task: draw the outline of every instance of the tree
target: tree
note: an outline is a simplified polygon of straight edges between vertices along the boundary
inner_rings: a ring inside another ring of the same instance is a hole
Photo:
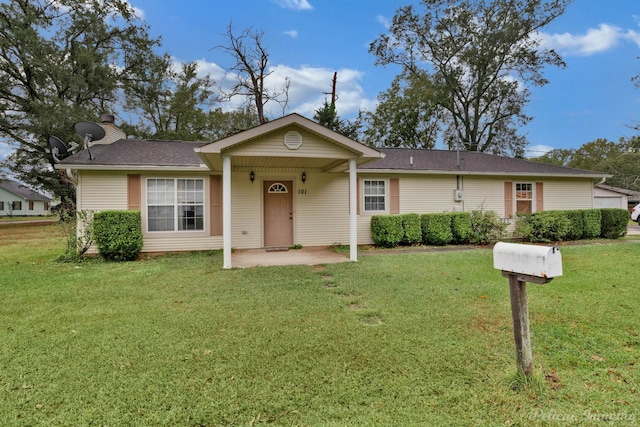
[[[620,138],[617,143],[606,139],[598,139],[584,144],[576,149],[555,149],[533,160],[545,163],[601,172],[613,175],[605,182],[610,185],[640,192],[640,138],[635,136],[630,138]]]
[[[226,44],[215,47],[228,53],[233,59],[235,63],[226,70],[232,77],[235,82],[230,90],[223,95],[229,100],[236,96],[242,96],[246,98],[247,102],[255,107],[260,124],[264,124],[267,120],[265,113],[265,106],[270,100],[280,104],[284,111],[288,103],[289,82],[288,77],[281,88],[270,88],[267,84],[267,79],[273,72],[269,67],[269,54],[264,45],[264,32],[249,28],[244,30],[238,35],[234,34],[232,24],[229,25],[225,34]]]
[[[147,62],[148,66],[130,77],[125,88],[127,99],[127,108],[144,120],[134,125],[129,123],[134,134],[148,138],[187,140],[201,140],[206,138],[208,124],[207,113],[216,101],[213,89],[215,84],[209,75],[198,77],[196,62],[183,64],[179,70],[174,69],[173,59],[167,54],[162,56],[152,55]]]
[[[137,68],[145,66],[145,54],[158,45],[158,41],[149,37],[147,26],[137,18],[126,0],[11,0],[0,3],[0,139],[6,143],[16,143],[19,148],[3,163],[18,179],[31,186],[49,191],[67,201],[73,199],[73,188],[53,168],[55,163],[47,142],[48,136],[54,134],[67,142],[76,137],[72,132],[73,122],[95,119],[100,113],[112,111],[117,100],[117,91],[128,74]]]
[[[618,143],[601,138],[584,144],[579,148],[575,150],[568,165],[575,168],[581,169],[602,171],[606,171],[607,163],[618,158],[627,151],[626,145],[623,139]]]
[[[396,77],[388,90],[378,96],[379,103],[374,113],[367,113],[368,126],[364,138],[367,144],[373,146],[381,146],[434,149],[441,127],[441,115],[439,106],[434,95],[436,89],[434,84],[426,73],[419,71]]]
[[[356,119],[352,121],[345,119],[341,119],[337,113],[336,102],[338,98],[337,93],[337,72],[334,72],[332,83],[332,91],[324,94],[331,94],[331,100],[330,102],[325,99],[322,107],[315,111],[314,118],[319,124],[341,134],[346,137],[356,141],[360,140],[360,130],[363,125],[363,116],[361,111]]]
[[[510,153],[521,154],[527,141],[517,130],[532,119],[523,112],[530,96],[527,85],[541,86],[547,83],[541,72],[545,65],[565,66],[557,52],[541,47],[535,36],[538,31],[563,13],[570,0],[421,0],[421,13],[412,6],[400,7],[393,18],[389,34],[382,35],[370,45],[370,52],[376,56],[378,65],[399,64],[405,74],[426,73],[438,87],[433,96],[444,114],[447,126],[442,135],[444,142],[451,147],[459,141],[468,150],[501,154]]]
[[[542,155],[536,158],[530,159],[542,163],[543,163],[561,166],[568,166],[575,151],[574,149],[553,149]]]
[[[314,120],[320,124],[355,141],[359,141],[360,137],[360,130],[363,125],[363,117],[361,112],[355,120],[341,119],[337,113],[335,102],[330,103],[325,99],[322,107],[315,111]]]

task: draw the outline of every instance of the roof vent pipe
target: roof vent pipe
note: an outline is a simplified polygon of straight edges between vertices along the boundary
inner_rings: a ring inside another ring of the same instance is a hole
[[[414,164],[413,161],[413,156],[410,156],[410,166],[414,167],[413,166]]]

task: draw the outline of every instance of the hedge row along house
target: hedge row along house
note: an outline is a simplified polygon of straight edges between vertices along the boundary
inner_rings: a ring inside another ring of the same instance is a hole
[[[273,248],[297,245],[307,246],[350,245],[350,260],[357,261],[357,244],[371,244],[370,222],[372,215],[478,210],[494,210],[508,223],[518,214],[547,210],[593,208],[594,185],[605,181],[605,174],[473,152],[379,148],[372,148],[349,139],[297,114],[292,114],[214,142],[192,142],[116,139],[106,139],[92,146],[93,160],[84,149],[57,164],[77,181],[77,209],[94,211],[120,209],[140,210],[142,218],[144,242],[143,252],[185,251],[223,249],[224,268],[232,268],[232,249]],[[107,135],[119,135],[112,130],[107,130]],[[113,123],[102,123],[106,127],[113,127]]]

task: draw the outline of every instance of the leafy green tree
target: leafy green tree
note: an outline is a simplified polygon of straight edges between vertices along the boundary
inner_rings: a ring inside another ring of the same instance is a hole
[[[230,111],[224,111],[219,108],[211,110],[207,113],[207,127],[204,133],[207,140],[218,140],[235,134],[242,131],[256,126],[260,124],[256,110],[248,106],[247,108]]]
[[[632,190],[640,191],[640,138],[635,136],[630,138],[620,138],[617,143],[606,139],[598,139],[584,144],[576,149],[555,149],[533,160],[545,163],[601,172],[613,175],[605,181],[609,185]]]
[[[598,139],[584,144],[579,148],[574,151],[568,166],[580,169],[603,171],[605,170],[608,162],[621,156],[626,150],[625,144],[612,142],[606,139]]]
[[[17,178],[31,186],[49,191],[65,200],[73,200],[73,188],[53,167],[55,162],[48,146],[48,136],[53,134],[65,141],[77,138],[72,131],[74,122],[95,119],[100,113],[113,111],[122,82],[136,69],[145,66],[145,55],[158,45],[158,41],[149,37],[147,25],[136,17],[129,3],[124,0],[11,0],[0,3],[0,143],[15,143],[19,148],[3,163]]]
[[[322,107],[315,111],[314,120],[320,124],[353,140],[358,141],[360,138],[360,130],[363,125],[363,117],[361,112],[358,116],[355,120],[341,119],[337,113],[336,107],[334,102],[330,102],[325,99]]]
[[[574,149],[554,149],[549,151],[541,156],[531,159],[538,162],[555,165],[562,166],[568,166],[575,151]]]
[[[563,13],[570,0],[421,0],[421,11],[412,5],[399,8],[394,16],[388,34],[382,35],[370,45],[370,52],[376,56],[378,65],[399,64],[405,74],[425,73],[435,82],[439,90],[434,92],[434,100],[442,109],[447,127],[442,134],[443,141],[451,147],[458,141],[469,151],[521,154],[527,141],[517,130],[532,120],[523,112],[530,96],[528,86],[541,86],[548,83],[541,72],[546,65],[564,66],[562,59],[555,51],[541,47],[536,33]]]
[[[441,127],[441,121],[442,117],[435,93],[437,89],[427,74],[419,70],[414,73],[410,73],[396,77],[388,90],[378,96],[379,103],[374,113],[367,113],[367,126],[364,139],[367,144],[373,146],[379,146],[434,149]]]
[[[135,135],[155,139],[201,140],[206,138],[208,123],[207,113],[217,100],[214,94],[214,83],[209,75],[198,77],[196,62],[183,64],[179,70],[174,69],[173,59],[167,54],[161,56],[153,55],[149,57],[146,68],[138,70],[136,75],[132,75],[125,87],[127,99],[127,108],[137,116],[143,118],[140,122],[130,125]]]

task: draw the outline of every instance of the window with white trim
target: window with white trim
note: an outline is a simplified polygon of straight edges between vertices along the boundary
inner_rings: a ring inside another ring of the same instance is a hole
[[[365,179],[363,182],[364,210],[366,212],[382,212],[386,211],[386,180],[373,180]]]
[[[532,183],[516,183],[516,214],[529,214],[533,212],[533,187]]]
[[[199,231],[204,230],[204,179],[147,179],[147,228],[149,232],[160,231]]]

